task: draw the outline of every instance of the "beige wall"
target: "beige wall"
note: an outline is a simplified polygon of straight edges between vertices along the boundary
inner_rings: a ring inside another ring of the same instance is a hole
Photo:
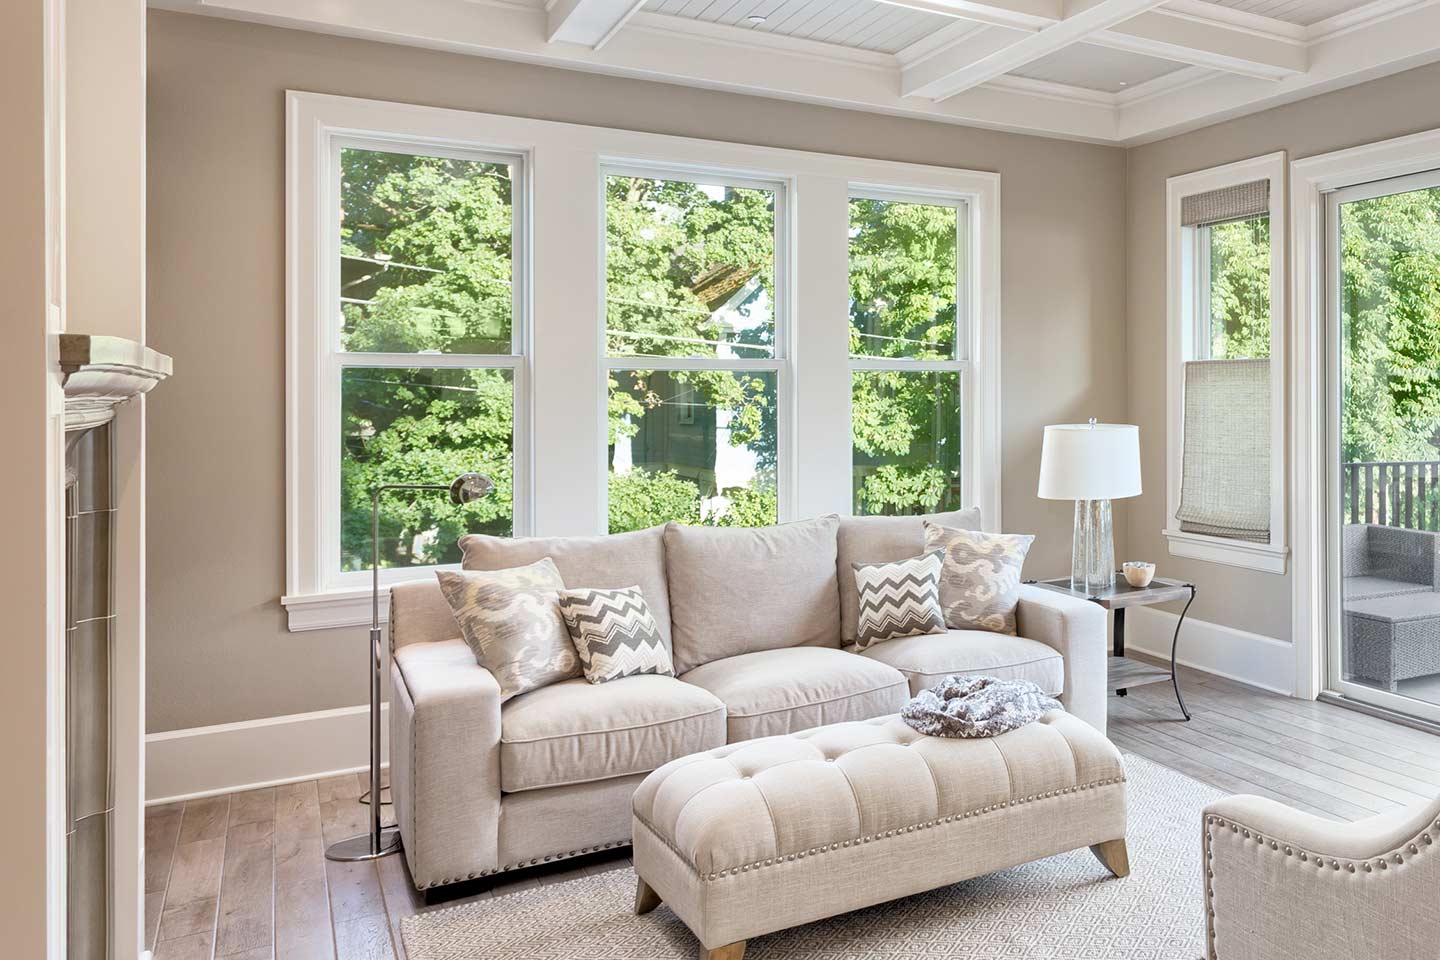
[[[50,575],[62,562],[51,550],[64,544],[46,543],[52,527],[46,507],[59,508],[57,476],[46,471],[52,429],[46,393],[53,389],[46,352],[47,308],[47,190],[44,2],[26,0],[5,6],[0,13],[0,89],[4,89],[4,137],[0,139],[0,182],[6,186],[6,225],[0,232],[0,288],[6,291],[0,314],[0,355],[5,358],[6,373],[0,380],[0,405],[6,415],[6,465],[0,472],[0,514],[9,548],[0,552],[0,582],[4,582],[5,668],[0,674],[0,729],[5,730],[7,786],[0,794],[0,819],[7,829],[3,869],[0,873],[0,923],[7,957],[45,957],[51,946],[47,924],[47,871],[58,866],[49,861],[47,752],[47,637],[64,610],[49,602]]]
[[[352,705],[366,700],[363,629],[288,634],[278,597],[284,588],[284,363],[283,92],[289,88],[834,153],[997,171],[1002,173],[1005,529],[1040,533],[1029,571],[1059,574],[1068,568],[1070,506],[1034,499],[1041,430],[1044,423],[1088,417],[1122,419],[1126,410],[1124,339],[1124,154],[1120,150],[482,59],[156,11],[149,20],[149,319],[151,344],[175,357],[177,376],[153,397],[150,407],[149,725],[157,731]]]
[[[1290,578],[1215,564],[1170,557],[1161,531],[1165,520],[1166,342],[1166,178],[1284,149],[1289,160],[1440,127],[1440,65],[1432,65],[1133,149],[1128,154],[1128,290],[1126,339],[1131,421],[1141,426],[1146,495],[1126,505],[1129,536],[1121,553],[1158,560],[1165,573],[1193,579],[1199,589],[1192,616],[1274,638],[1290,640]]]

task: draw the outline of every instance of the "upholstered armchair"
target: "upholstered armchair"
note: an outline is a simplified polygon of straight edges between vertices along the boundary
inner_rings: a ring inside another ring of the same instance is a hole
[[[1351,823],[1337,823],[1255,796],[1236,796],[1209,805],[1203,815],[1208,960],[1356,960],[1363,957],[1390,960],[1435,960],[1440,950],[1440,800]]]

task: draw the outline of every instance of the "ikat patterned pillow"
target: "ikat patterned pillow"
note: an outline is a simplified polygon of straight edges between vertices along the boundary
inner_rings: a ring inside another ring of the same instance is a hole
[[[582,674],[580,664],[559,608],[559,594],[565,585],[553,561],[547,557],[526,566],[490,571],[436,571],[440,587],[478,663],[493,673],[499,683],[502,702],[522,693]]]
[[[940,603],[939,582],[944,551],[936,550],[924,555],[889,563],[852,563],[859,599],[856,644],[860,650],[887,640],[945,632],[946,626]]]
[[[672,660],[655,619],[639,586],[615,589],[581,589],[561,591],[559,598],[562,615],[583,667],[585,678],[592,684],[640,674],[674,675]]]
[[[939,592],[946,625],[952,629],[975,629],[1014,635],[1016,631],[1016,616],[1024,559],[1034,539],[1032,535],[993,534],[941,526],[927,521],[924,525],[926,550],[943,550]]]

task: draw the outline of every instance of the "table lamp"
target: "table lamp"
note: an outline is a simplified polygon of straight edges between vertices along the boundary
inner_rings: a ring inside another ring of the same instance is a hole
[[[1087,424],[1047,425],[1044,430],[1038,489],[1039,498],[1075,501],[1071,578],[1071,589],[1095,595],[1111,590],[1115,582],[1111,500],[1141,494],[1138,429],[1136,425],[1102,424],[1091,418]]]

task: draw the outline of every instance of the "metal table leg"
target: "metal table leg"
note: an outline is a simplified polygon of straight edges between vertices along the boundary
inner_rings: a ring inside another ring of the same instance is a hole
[[[1116,607],[1113,612],[1113,656],[1120,658],[1125,657],[1125,607]],[[1120,688],[1115,691],[1117,697],[1128,697],[1128,689]]]
[[[1173,687],[1178,704],[1186,721],[1191,719],[1178,683],[1177,656],[1178,640],[1185,616],[1196,595],[1196,587],[1190,583],[1190,596],[1178,619],[1172,640],[1172,645],[1170,661],[1171,677]]]

